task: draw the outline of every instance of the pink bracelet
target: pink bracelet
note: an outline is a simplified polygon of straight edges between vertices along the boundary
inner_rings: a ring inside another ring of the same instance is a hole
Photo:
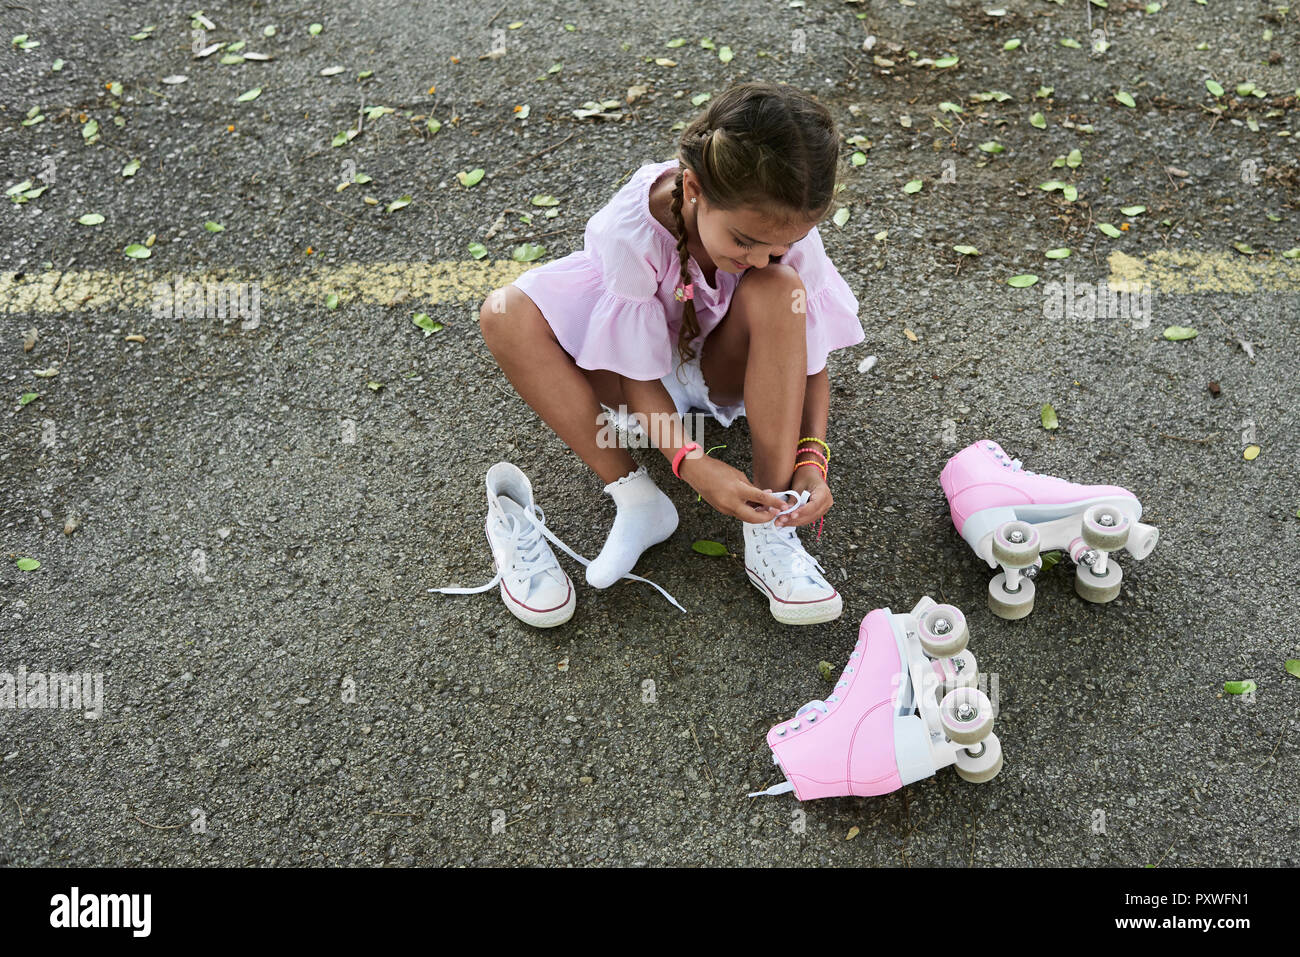
[[[681,448],[676,454],[672,463],[672,470],[674,475],[680,479],[679,468],[682,461],[689,452],[700,449],[697,443],[691,442]]]

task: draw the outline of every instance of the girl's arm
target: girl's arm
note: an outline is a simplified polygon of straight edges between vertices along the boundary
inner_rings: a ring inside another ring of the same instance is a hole
[[[807,378],[806,383],[800,437],[812,436],[825,440],[828,416],[829,400],[829,381],[827,369],[823,368],[820,372]]]

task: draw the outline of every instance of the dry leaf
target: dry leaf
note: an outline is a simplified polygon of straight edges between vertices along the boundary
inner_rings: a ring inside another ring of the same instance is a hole
[[[854,826],[849,829],[845,841],[852,840],[857,837],[860,831],[859,827]]]
[[[33,327],[26,332],[23,344],[24,352],[30,352],[34,347],[39,337],[37,329]]]
[[[133,334],[125,337],[126,342],[143,343],[146,341],[145,336],[137,334]]]
[[[918,338],[912,330],[905,328],[904,331],[905,336],[912,342],[917,342]]]

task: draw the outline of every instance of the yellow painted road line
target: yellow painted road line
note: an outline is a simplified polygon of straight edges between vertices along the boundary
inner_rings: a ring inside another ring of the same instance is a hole
[[[166,283],[174,292],[177,283],[207,286],[236,283],[258,284],[264,304],[273,297],[281,302],[323,303],[328,294],[337,294],[341,304],[436,306],[478,304],[495,288],[507,284],[536,264],[499,261],[348,263],[336,266],[310,266],[298,275],[269,274],[251,269],[160,271],[143,264],[134,268],[57,271],[29,274],[0,272],[0,314],[68,314],[90,310],[151,311],[157,299],[156,283]],[[1117,251],[1108,256],[1111,286],[1121,288],[1149,283],[1154,293],[1180,294],[1202,292],[1250,293],[1300,290],[1300,261],[1246,256],[1234,252],[1210,253],[1162,249],[1135,257]]]
[[[1229,251],[1209,253],[1170,249],[1151,252],[1135,258],[1117,250],[1108,257],[1111,272],[1109,282],[1113,288],[1134,288],[1148,283],[1154,293],[1174,294],[1228,292],[1247,293],[1300,290],[1300,260],[1288,260],[1277,257],[1267,259]]]
[[[508,283],[535,264],[502,261],[350,263],[330,267],[310,268],[297,277],[240,269],[182,272],[150,270],[147,266],[117,270],[54,271],[32,274],[0,273],[0,314],[53,314],[105,309],[150,312],[158,296],[154,283],[164,283],[174,292],[190,283],[206,286],[247,283],[259,286],[263,304],[272,296],[282,302],[322,303],[331,292],[338,295],[341,304],[411,305],[478,304],[494,289]]]

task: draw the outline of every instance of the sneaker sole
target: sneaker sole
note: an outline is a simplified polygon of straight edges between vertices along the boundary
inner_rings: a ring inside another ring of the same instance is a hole
[[[767,588],[758,580],[753,572],[746,568],[746,573],[751,583],[769,602],[769,608],[772,615],[778,622],[790,625],[808,625],[833,621],[842,615],[842,597],[838,592],[830,598],[821,601],[797,603],[782,602],[771,595]]]

